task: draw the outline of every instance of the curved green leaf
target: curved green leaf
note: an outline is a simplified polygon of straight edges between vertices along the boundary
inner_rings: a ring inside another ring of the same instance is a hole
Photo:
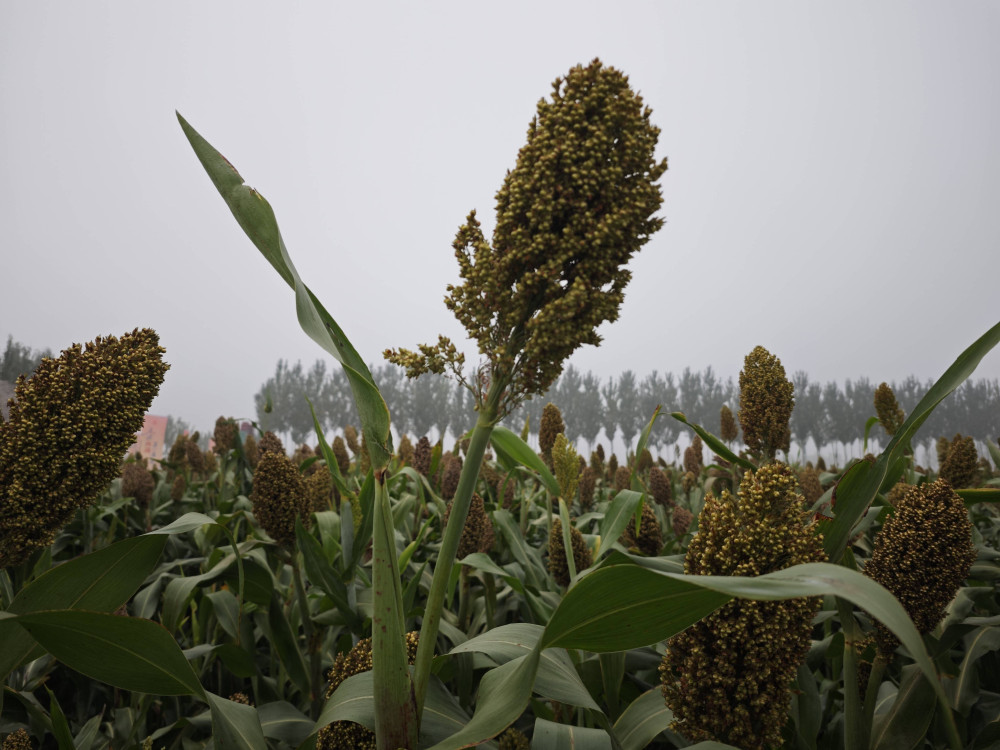
[[[912,437],[938,404],[970,376],[984,356],[1000,342],[1000,322],[964,351],[929,390],[907,417],[874,464],[861,460],[846,472],[836,489],[836,504],[833,521],[823,524],[824,546],[830,560],[839,560],[857,522],[862,518],[884,482],[891,469],[902,456]]]
[[[308,335],[341,363],[350,384],[362,426],[373,467],[382,468],[388,465],[392,452],[388,409],[366,364],[335,321],[300,278],[285,248],[273,210],[265,198],[246,184],[233,165],[193,129],[178,112],[178,121],[201,163],[243,230],[280,276],[295,291],[297,315],[302,328]]]
[[[638,511],[639,506],[643,499],[642,493],[631,490],[622,490],[615,497],[609,505],[600,525],[600,535],[601,539],[600,548],[596,558],[598,560],[612,550],[614,544],[621,536],[628,524]]]
[[[314,725],[313,721],[290,703],[283,701],[277,701],[258,706],[257,712],[261,728],[265,737],[286,742],[293,747],[300,745],[308,736],[312,732]]]
[[[59,610],[20,615],[16,622],[24,628],[50,653],[69,667],[91,678],[123,689],[157,695],[204,695],[203,690],[194,672],[173,637],[159,624],[146,620],[103,613],[68,610]]]
[[[632,702],[615,723],[614,730],[623,750],[642,750],[661,732],[668,728],[673,719],[672,711],[666,706],[661,689],[657,687],[648,691]]]
[[[209,692],[204,693],[211,709],[213,738],[216,746],[222,750],[267,750],[267,744],[256,709],[250,706],[234,702]]]
[[[503,426],[495,426],[491,436],[491,441],[496,451],[506,455],[515,463],[523,466],[536,473],[549,494],[553,497],[559,497],[560,489],[557,481],[540,457],[516,434]]]
[[[310,682],[306,665],[295,634],[292,630],[284,611],[283,603],[276,591],[272,596],[268,612],[268,621],[271,642],[278,654],[291,680],[305,696],[310,694]]]
[[[872,733],[871,746],[880,750],[913,750],[924,745],[925,736],[933,716],[936,697],[931,685],[915,665],[907,665],[903,670],[903,679],[894,701],[888,709],[874,718]]]
[[[708,447],[712,449],[717,455],[731,463],[741,466],[746,469],[752,471],[756,471],[758,466],[734,453],[725,445],[725,443],[699,425],[689,422],[686,417],[682,412],[674,412],[670,415],[675,419],[690,427],[699,435]]]
[[[648,442],[654,423],[661,413],[662,405],[658,404],[655,408],[652,416],[640,435],[635,452],[635,457],[640,457],[645,449],[647,448]],[[629,486],[634,490],[642,492],[642,489],[637,479],[637,474],[639,463],[638,459],[632,463]]]
[[[7,611],[13,614],[25,614],[38,611],[76,608],[104,612],[114,611],[131,597],[157,565],[166,541],[165,537],[140,536],[118,542],[105,548],[69,561],[47,571],[22,589],[11,603]],[[13,619],[0,619],[0,683],[17,666],[41,655],[42,651],[27,632],[16,625]]]
[[[540,718],[536,718],[532,739],[532,748],[548,750],[612,750],[612,744],[609,735],[601,729],[581,727],[564,724],[559,724]]]

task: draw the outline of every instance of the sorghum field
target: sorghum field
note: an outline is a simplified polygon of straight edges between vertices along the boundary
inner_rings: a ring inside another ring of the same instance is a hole
[[[658,180],[667,167],[652,156],[658,132],[624,75],[595,61],[572,69],[539,106],[525,145],[498,193],[496,231],[487,241],[473,212],[454,240],[462,283],[449,288],[446,303],[476,342],[483,361],[471,369],[450,340],[385,352],[412,377],[445,372],[468,388],[475,406],[475,427],[453,445],[408,435],[393,443],[390,414],[373,378],[343,330],[298,276],[269,205],[182,117],[180,124],[202,165],[250,239],[293,291],[301,325],[344,369],[353,393],[358,422],[295,447],[268,433],[242,435],[230,418],[219,417],[210,453],[182,435],[163,461],[122,460],[168,368],[154,331],[144,329],[70,348],[18,383],[8,419],[0,424],[0,725],[3,748],[459,748],[479,745],[496,748],[995,748],[1000,746],[999,445],[982,461],[971,438],[941,438],[938,474],[915,464],[910,440],[938,403],[963,383],[1000,339],[1000,323],[973,342],[908,415],[882,386],[870,408],[889,441],[883,452],[843,466],[789,464],[788,440],[795,393],[777,355],[759,346],[744,356],[738,407],[701,426],[658,409],[627,455],[577,454],[555,406],[544,409],[536,449],[498,422],[525,400],[546,391],[576,347],[600,342],[595,328],[616,318],[628,279],[627,261],[660,226]],[[657,419],[674,421],[695,438],[680,461],[655,460],[645,444]]]

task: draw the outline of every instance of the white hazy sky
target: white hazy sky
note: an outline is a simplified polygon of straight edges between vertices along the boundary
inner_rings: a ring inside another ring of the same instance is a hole
[[[281,358],[311,362],[324,354],[297,327],[292,294],[241,232],[182,135],[173,114],[176,108],[271,201],[297,269],[369,361],[380,365],[383,348],[433,341],[440,332],[464,342],[464,333],[442,304],[446,284],[458,279],[450,242],[470,208],[491,228],[494,195],[522,143],[536,103],[571,66],[597,58],[626,72],[653,112],[670,168],[662,180],[666,225],[638,255],[620,320],[603,328],[604,345],[579,351],[571,362],[602,375],[712,367],[723,376],[736,376],[746,353],[760,343],[780,357],[789,373],[804,369],[814,379],[937,377],[961,351],[1000,319],[1000,4],[993,2],[574,2],[268,3],[242,2],[5,2],[0,9],[0,336],[52,349],[141,326],[158,330],[172,366],[152,412],[176,414],[204,429],[219,415],[253,416],[253,396]],[[1000,377],[1000,353],[992,352],[973,377]]]

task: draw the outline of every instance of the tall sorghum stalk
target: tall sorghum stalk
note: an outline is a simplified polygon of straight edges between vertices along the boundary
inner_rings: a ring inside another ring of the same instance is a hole
[[[448,371],[474,394],[478,415],[435,569],[422,627],[415,669],[415,692],[419,714],[423,705],[446,587],[482,459],[494,425],[522,401],[545,391],[561,372],[566,359],[582,344],[600,344],[599,325],[616,319],[630,275],[625,264],[662,224],[662,220],[651,216],[663,203],[657,181],[667,166],[653,157],[659,130],[649,123],[649,112],[622,73],[595,60],[587,66],[578,66],[554,83],[551,101],[539,101],[536,117],[529,126],[527,142],[496,196],[497,222],[491,243],[484,236],[473,210],[453,244],[463,283],[449,287],[445,302],[478,345],[485,360],[471,384],[463,376],[464,357],[445,336],[432,346],[422,345],[417,353],[403,349],[385,352],[388,359],[406,368],[408,376]]]

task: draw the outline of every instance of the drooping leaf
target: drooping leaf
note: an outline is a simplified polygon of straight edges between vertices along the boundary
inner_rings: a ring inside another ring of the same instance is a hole
[[[757,467],[751,462],[732,452],[725,443],[699,425],[689,422],[686,417],[682,412],[674,412],[670,415],[675,419],[690,427],[697,434],[701,437],[705,444],[719,456],[733,464],[738,465],[750,471],[756,471]]]
[[[94,611],[112,612],[127,601],[155,568],[167,539],[147,535],[124,540],[97,551],[69,561],[47,571],[22,589],[11,603],[7,611],[12,614],[25,614],[37,611],[78,608]],[[41,655],[42,651],[27,632],[10,619],[0,620],[0,682],[17,666]]]
[[[56,610],[20,615],[16,622],[24,628],[50,653],[69,667],[91,678],[123,689],[157,695],[203,695],[203,690],[194,672],[171,634],[158,624],[147,620],[103,613],[68,610]]]
[[[582,727],[564,724],[559,724],[540,718],[536,718],[533,732],[531,748],[535,749],[554,750],[612,750],[611,740],[607,733],[601,729]]]
[[[903,679],[894,701],[888,710],[875,716],[872,731],[871,746],[880,750],[911,750],[923,746],[926,733],[933,716],[936,698],[934,690],[926,678],[915,665],[908,665],[903,668]]]
[[[284,611],[283,603],[276,592],[272,596],[268,612],[268,621],[271,643],[278,654],[291,680],[305,696],[310,694],[310,681],[307,668],[295,634],[292,630]]]
[[[373,467],[380,468],[387,466],[392,454],[388,409],[367,366],[339,326],[300,278],[285,248],[273,210],[265,198],[247,185],[232,164],[193,129],[178,112],[179,123],[201,163],[243,230],[269,263],[295,292],[297,313],[300,325],[307,334],[342,364],[353,394]]]
[[[608,507],[600,524],[601,545],[597,556],[598,560],[612,550],[612,545],[620,538],[628,524],[629,520],[634,518],[643,499],[642,493],[631,490],[622,490],[617,494]]]
[[[491,442],[498,453],[502,453],[509,458],[516,464],[522,465],[536,473],[549,494],[553,497],[559,497],[560,489],[558,483],[540,457],[516,434],[503,426],[495,426],[491,436]]]
[[[312,731],[314,727],[313,721],[293,705],[285,701],[277,701],[261,705],[256,709],[264,737],[283,741],[295,747],[301,744]]]

